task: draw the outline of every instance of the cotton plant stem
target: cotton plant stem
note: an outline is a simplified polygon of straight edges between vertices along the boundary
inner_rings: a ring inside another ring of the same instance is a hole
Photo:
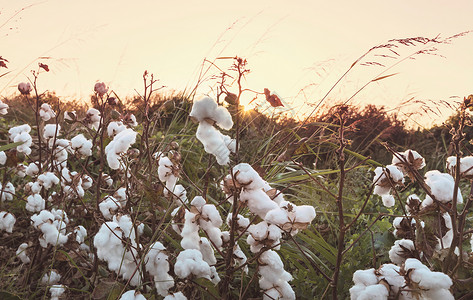
[[[340,146],[337,152],[339,160],[340,175],[339,180],[339,188],[337,197],[336,202],[338,209],[339,226],[339,230],[337,246],[337,254],[336,263],[331,283],[332,289],[332,299],[338,299],[338,283],[340,271],[341,266],[344,252],[343,253],[346,230],[344,219],[343,202],[343,195],[345,180],[345,161],[344,150],[346,145],[346,141],[344,139],[344,121],[343,116],[340,116],[341,125],[339,129],[339,140]]]

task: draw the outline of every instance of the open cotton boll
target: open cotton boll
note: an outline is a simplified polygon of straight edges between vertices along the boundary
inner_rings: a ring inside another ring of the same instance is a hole
[[[240,234],[244,231],[246,231],[250,224],[250,220],[247,218],[239,214],[238,214],[235,219],[236,219],[236,223],[237,227],[236,229],[239,234]],[[231,213],[227,214],[226,223],[230,228],[233,214]]]
[[[185,249],[200,249],[200,237],[198,232],[199,230],[199,226],[196,219],[196,214],[186,210],[185,215],[185,221],[184,226],[181,233],[182,238],[181,242],[181,246]]]
[[[230,148],[234,149],[237,147],[233,145],[231,138],[227,137],[221,133],[210,124],[206,122],[201,122],[198,126],[196,133],[197,138],[203,145],[206,152],[215,156],[219,165],[225,165],[229,163]]]
[[[280,257],[274,250],[269,250],[262,253],[258,259],[259,263],[258,271],[261,276],[259,283],[261,290],[268,291],[272,289],[276,289],[278,293],[273,295],[277,297],[274,299],[295,299],[295,294],[288,282],[293,279],[291,275],[283,269],[284,267]]]
[[[208,97],[204,97],[194,102],[189,116],[194,118],[200,123],[204,122],[206,119],[210,119],[216,122],[219,127],[226,130],[230,130],[233,126],[232,118],[230,114],[226,108],[217,104],[212,98]]]
[[[88,127],[97,130],[100,123],[101,116],[99,111],[98,110],[94,108],[90,108],[86,113],[86,116],[85,120],[84,120]]]
[[[113,137],[119,133],[127,128],[122,122],[118,121],[113,121],[115,122],[110,122],[108,126],[107,127],[107,133],[109,137]]]
[[[14,196],[16,192],[15,188],[11,182],[7,182],[4,187],[3,187],[1,183],[0,184],[0,188],[1,196],[0,200],[3,202],[4,201],[12,201]]]
[[[240,200],[246,203],[251,212],[258,215],[260,218],[264,219],[266,215],[269,211],[274,209],[278,209],[279,207],[276,202],[272,201],[268,195],[261,189],[250,190],[248,189],[243,189],[240,194]]]
[[[281,247],[278,245],[281,237],[281,231],[276,225],[270,224],[264,221],[263,221],[255,225],[251,225],[248,229],[249,234],[247,238],[247,242],[250,246],[250,252],[257,253],[264,247],[270,247],[273,249],[277,250]]]
[[[125,129],[116,135],[112,141],[107,145],[105,149],[105,153],[107,157],[107,162],[110,168],[115,170],[118,169],[123,168],[119,160],[121,154],[123,154],[128,150],[131,145],[135,143],[136,139],[137,132],[136,132],[131,129]]]
[[[71,139],[71,149],[76,152],[83,156],[91,156],[92,154],[92,146],[93,146],[91,141],[86,139],[83,134],[79,134]]]
[[[4,165],[6,163],[7,159],[7,157],[4,151],[0,151],[0,165]]]
[[[408,258],[404,264],[404,270],[409,273],[410,280],[417,283],[419,288],[423,290],[433,290],[444,289],[448,290],[451,286],[453,282],[449,276],[441,272],[432,272],[428,267],[424,265],[418,260],[414,258]]]
[[[425,160],[417,151],[408,149],[404,152],[399,152],[394,155],[393,154],[392,165],[394,165],[400,168],[404,173],[408,173],[409,169],[408,165],[410,165],[414,170],[418,170],[423,168],[424,166],[425,168]]]
[[[382,197],[382,201],[384,206],[389,207],[395,206],[394,205],[395,203],[395,199],[392,195],[388,194],[384,194],[380,197]]]
[[[45,201],[41,196],[40,194],[34,194],[27,197],[27,202],[25,208],[27,210],[31,212],[38,212],[42,211],[45,207]]]
[[[357,285],[362,285],[366,286],[373,285],[378,283],[378,279],[375,273],[375,268],[370,268],[372,269],[362,270],[357,270],[353,275],[353,282]]]
[[[54,285],[60,282],[61,276],[56,270],[52,270],[48,273],[44,274],[42,278],[41,279],[41,284],[46,285]]]
[[[442,249],[450,248],[453,238],[452,221],[450,215],[446,212],[442,214],[442,216],[445,222],[445,226],[447,229],[447,231],[441,239],[442,240],[439,239],[438,243],[435,248],[439,250]]]
[[[51,300],[59,300],[59,297],[63,295],[65,291],[65,289],[63,285],[52,285],[49,290],[49,291],[51,295]]]
[[[125,280],[129,280],[131,286],[137,286],[141,284],[140,267],[137,263],[138,254],[136,250],[135,231],[134,233],[133,225],[129,216],[124,215],[118,218],[114,217],[112,221],[107,222],[100,227],[99,231],[94,238],[94,245],[97,251],[97,256],[98,258],[107,262],[109,270],[116,272]],[[131,241],[131,247],[125,247],[122,241],[125,239]]]
[[[131,290],[122,294],[122,295],[119,300],[146,300],[146,299],[139,291]]]
[[[33,177],[39,174],[39,168],[37,163],[33,162],[29,164],[26,169],[26,175]]]
[[[356,300],[384,300],[388,299],[389,293],[389,292],[386,286],[382,284],[376,284],[374,285],[366,286],[362,291],[361,290],[357,296],[358,297],[351,297],[351,299]]]
[[[473,156],[468,156],[460,158],[460,172],[461,176],[467,177],[470,178],[473,176]],[[455,156],[451,156],[447,158],[446,163],[446,167],[450,174],[455,174],[455,172],[457,161],[457,157]]]
[[[219,248],[221,247],[223,242],[222,239],[222,235],[220,227],[223,223],[220,215],[216,207],[212,204],[206,204],[202,206],[201,215],[199,219],[199,226],[205,231],[209,238],[216,247]]]
[[[47,124],[44,126],[43,137],[47,140],[56,137],[60,135],[61,126],[58,124]]]
[[[161,181],[165,183],[166,187],[164,190],[164,195],[167,196],[171,190],[174,194],[174,190],[178,179],[177,174],[178,174],[178,170],[167,156],[161,155],[159,155],[158,166],[158,176]]]
[[[442,173],[437,170],[432,170],[425,173],[425,183],[430,187],[432,195],[436,198],[435,199],[443,203],[447,203],[452,201],[453,197],[454,185],[455,184],[454,179],[451,175],[446,173]],[[460,190],[458,187],[457,203],[463,203],[463,198]]]
[[[399,266],[403,264],[406,259],[406,258],[411,257],[410,252],[415,250],[414,242],[411,240],[406,239],[402,239],[400,240],[396,240],[394,244],[391,248],[389,252],[390,261]]]
[[[8,104],[4,103],[0,100],[0,114],[2,115],[6,115],[8,112],[8,108],[9,108]]]
[[[2,211],[0,213],[0,230],[3,230],[9,233],[12,233],[14,225],[16,221],[16,219],[14,215],[8,212]]]
[[[187,300],[187,296],[186,298],[182,292],[176,292],[178,293],[173,293],[166,296],[163,300]]]
[[[26,243],[21,243],[16,252],[16,254],[21,261],[25,264],[30,263],[31,260],[30,259],[27,255],[26,250],[28,248],[28,244]]]
[[[41,186],[47,190],[48,190],[55,185],[59,184],[59,179],[54,173],[50,172],[46,172],[38,176],[37,180]]]
[[[193,249],[187,249],[179,253],[177,257],[176,262],[174,266],[174,271],[176,275],[180,278],[186,278],[191,274],[197,277],[201,277],[209,279],[212,273],[210,267],[207,262],[203,260],[202,254],[199,250]]]
[[[249,164],[245,163],[241,163],[236,165],[232,170],[234,176],[237,183],[245,189],[249,190],[262,189],[266,186],[266,183],[254,169]],[[231,176],[230,179],[231,181]]]
[[[49,104],[45,103],[43,103],[40,108],[39,113],[40,116],[43,121],[48,121],[51,119],[56,117],[56,115]]]
[[[207,262],[210,265],[215,265],[217,262],[215,255],[213,247],[208,238],[202,237],[200,239],[200,251],[202,254],[203,260]]]
[[[404,182],[404,175],[395,165],[389,165],[384,168],[378,167],[374,170],[375,174],[373,181],[375,185],[373,193],[381,196],[389,194],[389,193],[393,184],[394,186],[398,185],[402,185]],[[392,181],[392,185],[391,184]]]
[[[378,279],[381,280],[383,279],[386,280],[390,287],[391,292],[393,292],[393,294],[397,295],[399,288],[403,287],[405,284],[405,279],[404,277],[400,275],[400,267],[393,264],[383,264],[378,270]]]
[[[10,138],[14,143],[21,142],[22,144],[16,147],[17,151],[23,153],[27,155],[31,154],[31,150],[30,147],[32,144],[32,138],[29,133],[31,131],[31,127],[27,124],[17,126],[9,129],[9,134]]]
[[[160,242],[156,242],[151,245],[149,250],[144,260],[146,269],[154,278],[155,286],[158,293],[162,296],[168,295],[168,290],[174,286],[174,279],[168,273],[170,268],[168,260],[168,256],[165,252],[165,248]]]
[[[117,211],[121,206],[120,202],[113,197],[111,196],[106,196],[103,200],[99,205],[99,208],[104,218],[109,220],[113,218]]]

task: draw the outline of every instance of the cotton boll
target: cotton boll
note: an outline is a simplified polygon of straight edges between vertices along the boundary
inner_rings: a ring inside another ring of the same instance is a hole
[[[174,286],[174,281],[172,277],[168,274],[170,267],[169,268],[168,256],[165,252],[165,247],[159,242],[154,242],[150,247],[150,249],[146,256],[144,260],[145,262],[146,269],[154,278],[155,286],[158,292],[161,296],[165,296],[168,294],[168,290]]]
[[[46,172],[40,175],[39,175],[37,180],[40,185],[47,190],[48,190],[59,183],[59,179],[54,173],[50,172]]]
[[[281,231],[276,225],[269,224],[263,221],[255,225],[251,225],[248,229],[249,234],[247,238],[247,242],[250,246],[250,252],[256,253],[260,251],[264,246],[269,247],[277,250],[281,247],[277,244],[279,244],[279,240],[281,237]]]
[[[209,279],[212,273],[209,265],[203,260],[202,255],[200,251],[195,249],[187,249],[179,253],[177,257],[176,262],[174,266],[174,271],[176,275],[180,278],[186,278],[192,274],[197,277],[201,277]]]
[[[135,143],[136,139],[137,132],[136,132],[131,129],[125,129],[116,135],[112,141],[107,145],[105,149],[105,153],[107,157],[107,162],[110,168],[115,170],[118,169],[122,169],[124,167],[120,161],[120,156],[128,150],[131,145]]]
[[[74,232],[76,235],[76,241],[80,244],[84,243],[85,239],[87,236],[87,230],[81,225],[75,227]]]
[[[196,214],[186,210],[185,215],[185,221],[184,226],[181,233],[182,238],[181,242],[181,246],[185,249],[200,249],[200,237],[198,232],[199,230],[199,226],[196,219]]]
[[[45,103],[43,103],[40,108],[39,113],[40,116],[43,121],[48,121],[51,119],[56,117],[56,115],[49,104]]]
[[[117,210],[121,207],[119,202],[114,198],[111,196],[107,196],[100,202],[99,207],[100,211],[104,217],[104,218],[108,220],[112,219],[113,215],[116,214]]]
[[[408,173],[409,169],[408,165],[410,165],[414,170],[418,170],[423,168],[424,166],[425,168],[425,160],[418,152],[409,149],[404,152],[399,152],[394,155],[393,154],[392,164],[400,168],[403,172]]]
[[[108,126],[107,127],[107,133],[109,137],[113,137],[115,136],[122,131],[126,129],[126,126],[122,124],[124,123],[117,121],[119,122],[110,122]]]
[[[230,114],[227,109],[223,107],[218,105],[212,98],[208,97],[204,97],[194,102],[192,109],[189,115],[194,118],[200,123],[205,122],[207,118],[215,121],[218,126],[223,129],[228,130],[232,128],[233,124],[232,118]]]
[[[63,285],[52,285],[49,290],[49,291],[51,295],[51,300],[58,300],[60,296],[64,295],[65,289]]]
[[[45,201],[41,196],[40,194],[35,194],[28,196],[27,201],[25,208],[27,210],[31,212],[38,212],[42,211],[45,207]]]
[[[229,146],[232,143],[229,143],[227,138],[210,124],[206,122],[200,122],[196,132],[196,136],[198,140],[202,143],[206,152],[215,156],[219,165],[228,165],[230,158],[229,159],[230,152]]]
[[[389,293],[389,292],[386,286],[382,284],[374,284],[376,285],[371,285],[366,287],[359,295],[357,299],[360,300],[383,300],[388,299]]]
[[[46,124],[44,127],[43,136],[46,140],[59,136],[61,128],[62,127],[58,124]]]
[[[54,270],[52,270],[48,273],[44,274],[41,280],[41,284],[46,285],[53,285],[58,284],[61,278],[61,275]]]
[[[4,201],[12,201],[14,196],[16,192],[15,188],[11,182],[7,182],[4,187],[3,187],[1,183],[0,184],[0,190],[1,196],[0,200],[3,202]]]
[[[370,268],[372,269],[362,270],[357,270],[353,275],[353,282],[357,285],[362,285],[366,286],[373,285],[378,283],[378,280],[376,276],[374,268]]]
[[[250,190],[262,189],[266,186],[265,182],[255,170],[249,164],[245,163],[241,163],[233,168],[232,172],[234,175],[236,181],[240,185],[245,189]]]
[[[16,147],[17,151],[23,153],[27,155],[31,155],[31,151],[30,147],[32,144],[32,138],[29,133],[31,131],[31,127],[29,125],[25,124],[23,125],[22,125],[10,128],[9,132],[10,138],[14,143],[23,143],[20,145]]]
[[[173,293],[166,296],[163,300],[187,300],[187,296],[186,298],[182,292],[176,292],[178,293]]]
[[[240,199],[242,202],[246,202],[248,207],[252,213],[256,214],[264,219],[267,213],[271,210],[279,208],[276,202],[272,201],[266,193],[261,189],[250,190],[244,188],[240,194]]]
[[[460,172],[461,176],[463,176],[469,178],[473,176],[473,156],[468,156],[460,158]],[[447,158],[446,167],[450,174],[454,175],[455,173],[457,158],[456,156],[451,156]]]
[[[203,260],[207,262],[210,265],[214,265],[217,263],[212,245],[208,239],[204,237],[201,237],[200,242],[200,250],[202,254]]]
[[[395,202],[395,200],[393,196],[389,194],[385,195],[382,195],[382,199],[383,205],[387,207],[391,207],[394,206]]]
[[[31,163],[30,163],[26,169],[26,175],[33,177],[39,174],[39,168],[37,163],[33,162]]]
[[[82,188],[85,190],[89,189],[92,185],[93,184],[93,180],[89,175],[85,174],[84,174],[82,178]]]
[[[16,219],[14,215],[8,212],[2,211],[0,213],[0,230],[4,230],[9,233],[12,233],[14,225],[16,221]]]
[[[447,231],[438,243],[436,247],[439,251],[439,249],[443,249],[450,248],[453,238],[452,221],[450,215],[446,212],[442,214],[442,216],[445,222],[445,225],[447,229]]]
[[[409,251],[414,251],[415,247],[413,241],[405,239],[401,239],[403,240],[396,240],[389,252],[389,257],[391,261],[392,262],[397,265],[402,265],[406,259],[407,258],[404,257],[409,256]]]
[[[99,126],[101,118],[100,112],[96,109],[95,108],[91,108],[86,112],[86,116],[85,120],[84,120],[88,127],[93,129],[97,130]]]
[[[0,151],[0,165],[4,165],[6,163],[7,159],[7,157],[4,151]]]
[[[8,112],[8,108],[9,108],[8,104],[4,103],[0,100],[0,114],[2,115],[6,115]]]
[[[428,171],[425,175],[425,183],[430,187],[432,195],[436,198],[435,199],[443,203],[447,203],[451,201],[453,196],[454,186],[455,182],[452,176],[446,173],[441,173],[437,170]],[[463,200],[460,189],[458,189],[457,203],[463,203]]]
[[[391,292],[393,292],[393,294],[397,294],[399,290],[399,288],[403,287],[405,285],[405,281],[404,277],[400,275],[400,267],[392,264],[383,264],[378,270],[378,276],[379,280],[383,279],[389,284]]]
[[[30,259],[27,255],[26,250],[28,248],[28,244],[26,243],[21,243],[16,252],[16,254],[18,257],[22,262],[22,263],[26,264],[30,263]]]
[[[83,135],[84,134],[79,134],[71,139],[71,149],[79,154],[83,156],[91,156],[92,154],[92,141],[86,139]]]
[[[122,295],[119,300],[146,300],[146,299],[139,291],[131,290],[122,294]]]
[[[126,188],[124,187],[120,188],[114,193],[114,198],[119,202],[122,207],[125,207],[128,198],[126,192]]]

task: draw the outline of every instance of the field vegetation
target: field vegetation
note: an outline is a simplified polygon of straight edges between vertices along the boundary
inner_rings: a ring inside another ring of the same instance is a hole
[[[41,78],[50,69],[41,62],[27,83],[19,83],[17,96],[2,100],[0,108],[0,184],[0,299],[386,299],[469,299],[473,298],[471,219],[473,165],[471,120],[472,96],[466,97],[458,105],[457,113],[440,126],[416,130],[407,128],[401,117],[378,106],[353,107],[347,101],[301,121],[256,109],[247,111],[239,104],[242,93],[250,93],[268,103],[273,113],[283,103],[268,89],[246,91],[242,81],[248,72],[246,59],[235,57],[229,70],[220,74],[214,97],[196,98],[193,94],[159,95],[158,80],[146,71],[143,75],[144,89],[134,99],[122,99],[103,83],[95,83],[90,104],[65,102],[51,93],[42,93]],[[390,50],[416,43],[427,45],[443,41],[417,38],[409,40],[397,40],[370,50],[352,65],[348,71],[366,61],[372,51]],[[390,77],[383,71],[369,82],[374,82]]]

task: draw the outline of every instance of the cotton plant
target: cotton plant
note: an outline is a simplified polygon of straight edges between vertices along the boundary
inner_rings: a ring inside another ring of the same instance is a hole
[[[94,108],[89,108],[91,109],[87,110],[84,122],[89,128],[96,130],[98,130],[101,120],[101,115],[100,111]]]
[[[236,141],[218,131],[214,126],[215,125],[225,130],[230,130],[233,126],[233,121],[231,115],[225,107],[219,106],[211,97],[204,97],[194,102],[189,116],[199,124],[196,133],[196,137],[203,145],[206,152],[215,156],[219,165],[227,165],[230,160],[230,152],[236,152]]]

